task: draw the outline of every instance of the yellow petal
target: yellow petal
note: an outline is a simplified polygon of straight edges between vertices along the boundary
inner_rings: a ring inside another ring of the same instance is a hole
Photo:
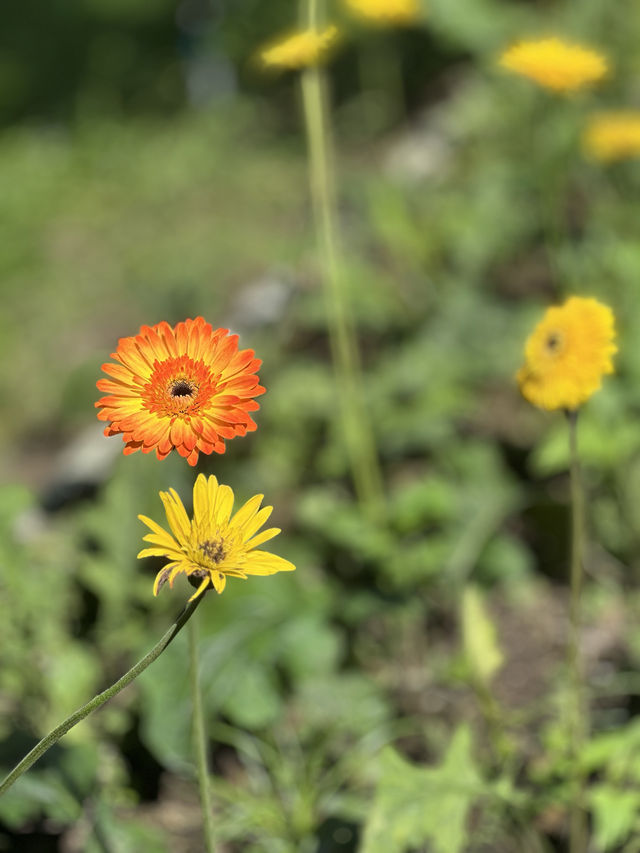
[[[265,524],[272,512],[273,507],[267,506],[261,509],[256,515],[245,523],[242,533],[244,543]]]
[[[169,563],[158,573],[154,581],[153,591],[153,595],[156,596],[162,587],[169,578],[172,568],[176,565],[173,563]]]
[[[220,485],[217,492],[215,508],[214,509],[214,523],[218,526],[222,527],[227,525],[233,507],[234,499],[234,495],[232,489],[226,485]]]
[[[163,503],[169,524],[174,535],[181,545],[186,545],[190,537],[191,525],[181,500],[173,488],[167,492],[160,492],[160,496]]]
[[[152,533],[143,536],[143,541],[148,542],[153,545],[164,547],[180,551],[179,543],[172,537],[168,534],[161,535]]]
[[[210,572],[210,578],[217,593],[222,593],[225,588],[226,584],[226,575],[221,572],[215,571]]]
[[[269,528],[253,537],[252,539],[245,543],[246,550],[251,550],[262,544],[280,533],[282,529],[276,528]]]
[[[242,570],[248,574],[255,575],[268,575],[283,571],[293,571],[297,567],[289,561],[283,558],[268,552],[260,551],[254,551],[247,555],[247,562],[242,566]]]
[[[252,520],[256,513],[263,499],[264,495],[255,495],[238,510],[230,521],[230,527],[236,528],[240,528]]]
[[[208,519],[210,505],[208,497],[208,487],[207,480],[203,474],[199,474],[194,485],[193,492],[194,520],[197,524],[200,524]]]
[[[174,563],[171,571],[168,578],[169,585],[172,587],[176,577],[182,573],[188,574],[189,564],[185,562],[181,562],[179,563]]]
[[[168,532],[157,523],[153,520],[145,516],[146,515],[139,514],[138,519],[148,526],[153,532],[159,535],[163,534],[167,536],[171,536]]]
[[[199,586],[194,594],[190,597],[188,601],[190,602],[204,593],[210,582],[210,578],[206,577]]]
[[[169,549],[162,547],[150,547],[142,550],[138,553],[137,558],[164,556],[169,557],[176,557],[180,558],[184,556],[180,550],[176,549]]]

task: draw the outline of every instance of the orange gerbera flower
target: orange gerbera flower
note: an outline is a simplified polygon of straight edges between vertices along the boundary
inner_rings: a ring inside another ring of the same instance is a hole
[[[116,353],[110,354],[118,363],[104,363],[101,369],[112,378],[97,381],[98,389],[108,393],[95,404],[101,408],[97,418],[109,422],[104,435],[122,434],[125,455],[140,450],[146,453],[155,450],[158,458],[163,459],[175,448],[192,466],[196,464],[199,453],[225,453],[225,440],[257,429],[250,413],[260,407],[253,398],[265,392],[256,373],[262,363],[251,350],[238,350],[238,335],[232,335],[225,329],[214,329],[201,317],[176,324],[175,329],[163,322],[152,327],[142,326],[138,335],[120,339]]]

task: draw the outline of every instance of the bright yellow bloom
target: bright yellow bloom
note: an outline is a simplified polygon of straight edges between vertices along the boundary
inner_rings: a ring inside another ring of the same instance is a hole
[[[609,161],[640,157],[640,111],[619,111],[617,112],[606,112],[594,115],[588,123],[583,136],[583,141],[586,152],[595,159],[602,161]]]
[[[505,69],[529,78],[543,87],[558,92],[573,92],[597,82],[607,74],[609,69],[606,58],[598,52],[583,46],[564,42],[557,38],[553,37],[534,41],[521,41],[504,51],[499,60],[499,64]]]
[[[143,515],[137,516],[153,531],[142,538],[153,545],[140,551],[138,558],[150,556],[165,557],[171,561],[155,576],[154,596],[168,580],[171,587],[177,575],[184,573],[191,584],[197,588],[190,601],[212,588],[221,593],[225,587],[227,577],[245,578],[249,575],[267,575],[296,569],[292,563],[278,556],[255,548],[280,533],[280,528],[271,528],[258,533],[271,514],[272,507],[259,508],[264,495],[255,495],[231,517],[234,500],[233,490],[228,485],[219,485],[215,476],[206,477],[201,473],[196,480],[193,491],[194,518],[190,520],[178,495],[173,489],[160,493],[171,532],[166,531],[154,521]]]
[[[523,396],[534,405],[547,410],[563,409],[575,410],[600,388],[602,376],[613,372],[612,356],[616,352],[614,316],[610,308],[594,299],[574,296],[569,298],[563,305],[550,307],[525,343],[525,365],[515,374]]]
[[[268,67],[287,69],[298,69],[318,64],[328,57],[331,48],[335,46],[338,36],[338,29],[332,25],[321,32],[311,29],[294,32],[261,51],[260,56],[262,63]]]
[[[420,0],[345,0],[346,4],[354,14],[365,20],[382,25],[404,25],[413,23],[420,18]]]

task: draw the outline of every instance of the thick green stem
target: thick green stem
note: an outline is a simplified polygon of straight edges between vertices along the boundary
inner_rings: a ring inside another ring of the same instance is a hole
[[[123,676],[111,686],[74,712],[40,741],[19,763],[0,784],[0,796],[52,746],[74,726],[120,692],[148,667],[168,646],[190,618],[204,596],[200,596],[186,606],[175,622],[151,651]]]
[[[568,657],[570,688],[570,719],[569,740],[571,760],[572,794],[570,817],[570,853],[585,853],[587,846],[587,829],[585,807],[585,782],[581,764],[581,755],[589,727],[588,718],[588,706],[585,700],[585,686],[580,651],[580,603],[583,569],[584,519],[584,494],[581,481],[577,445],[577,411],[572,411],[568,413],[570,453],[570,470],[572,517]]]
[[[355,331],[344,291],[344,277],[337,236],[335,191],[332,163],[332,149],[325,82],[322,70],[314,66],[305,69],[302,75],[302,95],[309,156],[310,186],[317,235],[323,258],[330,342],[339,395],[340,410],[345,441],[356,492],[363,507],[373,516],[378,515],[382,505],[383,487],[374,439],[363,399],[361,367]],[[322,15],[319,0],[306,0],[307,20],[310,27],[317,29]]]
[[[190,667],[190,681],[192,700],[193,726],[193,732],[197,763],[198,776],[205,843],[207,853],[215,853],[214,832],[207,759],[206,739],[201,694],[199,684],[198,661],[198,634],[197,625],[194,619],[190,624],[189,631]]]

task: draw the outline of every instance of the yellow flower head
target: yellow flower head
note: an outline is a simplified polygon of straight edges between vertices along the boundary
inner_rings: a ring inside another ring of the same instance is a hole
[[[547,410],[565,409],[575,410],[600,388],[602,376],[613,372],[612,356],[616,352],[614,318],[610,308],[594,299],[574,296],[569,298],[563,305],[550,307],[525,343],[525,363],[515,375],[523,396],[534,405]]]
[[[602,161],[609,161],[640,157],[640,111],[619,111],[602,113],[593,116],[586,127],[583,137],[584,148],[589,155],[595,159]]]
[[[298,69],[318,64],[328,57],[338,38],[338,29],[332,25],[320,32],[313,29],[297,31],[277,41],[260,52],[260,58],[264,66],[281,69]]]
[[[420,0],[345,0],[346,4],[353,13],[363,19],[381,25],[405,25],[410,24],[418,20],[420,16]]]
[[[160,493],[171,532],[165,531],[159,524],[143,515],[137,516],[153,531],[142,538],[153,545],[140,551],[138,558],[150,556],[165,557],[170,561],[157,575],[154,585],[154,596],[168,580],[171,587],[177,575],[184,573],[191,584],[197,588],[190,601],[212,588],[221,593],[225,587],[227,577],[245,578],[249,575],[269,575],[282,571],[291,571],[296,568],[291,562],[268,552],[254,549],[281,532],[277,527],[258,532],[271,514],[272,507],[259,508],[264,495],[255,495],[231,517],[234,500],[233,490],[228,485],[219,485],[215,476],[206,477],[201,473],[196,480],[193,491],[193,519],[190,520],[178,495],[173,489]]]
[[[567,43],[557,38],[553,37],[539,40],[521,41],[509,48],[500,56],[499,63],[503,68],[526,77],[547,89],[563,93],[576,91],[597,82],[608,73],[608,64],[605,57],[592,49],[579,45]]]

